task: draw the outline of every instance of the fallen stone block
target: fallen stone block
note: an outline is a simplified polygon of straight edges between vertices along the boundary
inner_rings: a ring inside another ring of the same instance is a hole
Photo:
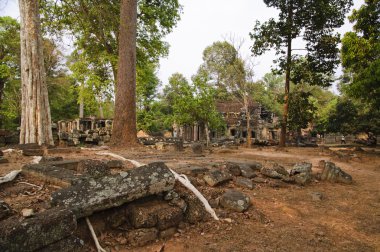
[[[110,168],[122,168],[123,166],[123,161],[119,160],[108,160],[106,163],[109,169]]]
[[[290,175],[293,175],[301,173],[312,173],[312,165],[311,163],[303,162],[302,163],[298,163],[294,165],[292,169],[290,171]]]
[[[73,236],[69,236],[69,237],[63,239],[47,246],[39,249],[38,252],[54,252],[52,251],[61,252],[80,252],[84,251],[84,241],[77,237]]]
[[[59,208],[53,208],[41,213],[36,214],[33,218],[21,219],[15,216],[0,222],[0,251],[18,252],[19,251],[34,251],[56,242],[73,234],[77,227],[77,223],[74,215],[70,210]]]
[[[224,171],[217,170],[213,170],[211,171],[203,177],[207,184],[211,186],[216,186],[222,183],[232,180],[232,175]]]
[[[95,160],[89,159],[87,160],[81,160],[78,164],[77,170],[78,172],[89,176],[94,178],[98,178],[109,175],[111,174],[110,169],[106,163],[102,161],[98,160]]]
[[[55,156],[43,156],[39,163],[55,162],[56,161],[63,161],[63,157]]]
[[[1,200],[0,201],[0,221],[8,217],[12,214],[12,210],[10,206],[5,202]]]
[[[43,181],[58,185],[63,187],[67,187],[74,184],[79,183],[83,179],[81,176],[77,176],[74,171],[62,168],[48,164],[32,164],[26,165],[22,168],[22,173],[27,176],[35,177]]]
[[[292,178],[294,178],[294,182],[299,185],[301,185],[303,186],[310,183],[312,180],[312,174],[307,172],[302,172],[304,173],[299,173],[291,177]]]
[[[22,152],[24,156],[43,156],[45,152],[43,149],[24,149]]]
[[[238,177],[235,182],[236,184],[237,185],[244,188],[253,189],[254,187],[254,185],[251,179],[240,177]]]
[[[274,169],[264,167],[260,170],[261,174],[263,174],[265,176],[276,179],[279,179],[283,178],[284,175],[281,174],[274,170]]]
[[[204,219],[208,214],[203,204],[195,195],[191,194],[183,194],[185,195],[181,195],[181,196],[185,201],[187,205],[185,213],[185,218],[186,222],[193,224],[204,220]]]
[[[246,211],[249,207],[251,203],[250,198],[246,195],[238,191],[230,190],[227,191],[227,192],[222,195],[219,202],[222,207],[233,211],[240,212]]]
[[[272,169],[278,173],[284,176],[288,176],[289,174],[286,169],[282,166],[276,163],[274,163]]]
[[[244,177],[249,178],[253,178],[257,176],[253,169],[247,166],[242,166],[240,167],[241,171],[241,175]]]
[[[259,170],[263,167],[261,163],[253,161],[250,161],[249,164],[250,168],[254,170],[261,171]]]
[[[321,180],[323,180],[331,182],[338,182],[347,184],[351,184],[352,182],[352,176],[345,172],[340,168],[335,165],[334,163],[330,162],[325,162],[325,165],[323,171],[322,170]]]
[[[156,240],[158,236],[158,230],[155,228],[144,228],[140,229],[136,229],[128,231],[127,236],[128,243],[133,246],[142,246],[147,244]]]
[[[107,176],[97,179],[89,179],[71,187],[62,189],[57,191],[52,194],[52,205],[64,206],[72,210],[78,218],[88,216],[95,212],[115,207],[140,198],[153,195],[173,189],[175,182],[174,176],[164,163],[158,162],[136,168],[120,174]]]
[[[183,174],[191,176],[195,176],[202,175],[208,172],[209,170],[208,168],[197,166],[190,166],[186,167],[182,167],[176,170],[179,174]]]
[[[240,176],[241,174],[241,172],[240,165],[236,163],[228,162],[225,166],[228,171],[234,176]]]
[[[81,149],[77,147],[72,147],[68,148],[54,148],[48,149],[48,154],[54,154],[71,153],[77,153],[81,152]]]
[[[68,169],[68,170],[77,171],[79,162],[78,160],[63,160],[59,161],[52,161],[46,162],[47,164],[61,168]]]

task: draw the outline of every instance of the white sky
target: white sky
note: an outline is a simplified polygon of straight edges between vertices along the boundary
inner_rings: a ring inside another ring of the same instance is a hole
[[[183,7],[183,13],[177,27],[174,28],[173,32],[166,37],[166,41],[170,43],[170,49],[169,56],[161,60],[161,66],[158,75],[163,84],[166,84],[168,79],[173,73],[178,72],[182,73],[189,79],[195,73],[202,62],[202,52],[206,47],[219,40],[232,36],[237,40],[244,40],[242,51],[243,57],[250,57],[250,52],[249,47],[252,43],[249,37],[249,32],[253,29],[256,19],[262,22],[272,17],[276,17],[277,13],[275,9],[266,7],[262,0],[179,0]],[[253,59],[255,75],[255,79],[260,79],[265,73],[270,72],[272,62],[275,57],[274,52],[268,52],[264,55]],[[18,5],[16,0],[0,0],[0,16],[9,15],[19,20]],[[352,26],[346,20],[346,24],[338,30],[342,35],[346,32],[350,30]],[[354,9],[359,7],[365,0],[354,0]]]

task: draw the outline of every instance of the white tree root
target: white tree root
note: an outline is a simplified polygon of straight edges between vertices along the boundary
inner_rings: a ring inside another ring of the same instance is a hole
[[[207,212],[209,212],[211,215],[215,220],[219,220],[214,210],[212,209],[207,200],[191,183],[187,177],[187,176],[182,174],[180,175],[172,170],[173,169],[169,169],[173,174],[176,180],[178,181],[184,186],[194,193],[197,197],[203,204]],[[95,154],[102,155],[108,155],[123,161],[127,161],[131,162],[134,166],[139,167],[145,165],[145,164],[139,162],[134,160],[130,160],[123,157],[119,155],[109,152],[99,152]]]
[[[207,212],[209,212],[211,215],[215,220],[219,220],[215,212],[209,204],[206,198],[193,186],[189,180],[186,175],[182,174],[180,175],[172,170],[170,168],[170,170],[173,174],[174,175],[176,180],[177,180],[181,183],[187,188],[193,192],[203,204]]]
[[[38,188],[38,191],[42,190],[43,186],[39,186],[35,184],[30,183],[21,181],[22,182],[18,182],[18,184],[24,184],[34,187]]]
[[[6,175],[2,177],[0,177],[0,184],[4,183],[9,182],[15,179],[17,175],[22,171],[20,170],[16,170],[12,171]]]
[[[145,164],[139,162],[134,160],[127,159],[119,155],[109,152],[99,152],[95,154],[99,155],[110,156],[118,159],[123,161],[127,161],[131,163],[136,167],[139,167],[145,165]]]
[[[33,164],[37,164],[41,161],[42,157],[43,156],[33,156],[33,160],[30,162]]]
[[[105,252],[107,251],[100,246],[102,245],[100,245],[94,230],[92,225],[88,217],[85,218],[85,219],[91,233],[92,237],[94,241],[98,252]]]

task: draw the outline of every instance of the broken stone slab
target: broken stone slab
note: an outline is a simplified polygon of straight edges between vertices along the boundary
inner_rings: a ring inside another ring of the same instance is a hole
[[[241,172],[240,165],[236,163],[228,162],[225,166],[228,171],[234,176],[240,176],[241,174]]]
[[[312,180],[312,174],[308,172],[302,172],[304,173],[299,173],[291,177],[292,178],[293,178],[295,183],[299,185],[303,185],[302,186],[309,184]]]
[[[191,146],[191,148],[194,154],[202,154],[203,150],[203,145],[199,143],[193,143]]]
[[[77,153],[81,152],[81,149],[78,147],[71,147],[67,148],[52,148],[47,150],[48,154],[54,154],[71,153]]]
[[[1,200],[0,201],[0,221],[12,215],[12,210],[10,206],[5,202]]]
[[[77,223],[74,214],[69,210],[61,208],[53,208],[37,214],[32,218],[22,219],[20,220],[17,216],[11,217],[1,222],[0,223],[0,251],[34,251],[56,242],[73,234],[77,227]]]
[[[23,150],[22,151],[23,155],[26,156],[43,156],[45,152],[43,149],[25,149]]]
[[[213,170],[211,171],[203,177],[207,184],[211,186],[216,186],[222,183],[232,180],[232,176],[228,172],[217,170]]]
[[[55,162],[56,161],[63,161],[63,157],[57,156],[43,156],[40,161],[39,163]]]
[[[64,252],[80,252],[84,251],[84,241],[77,237],[73,236],[68,237],[54,243],[50,244],[47,246],[39,249],[38,252],[51,252],[55,251]]]
[[[96,180],[92,179],[86,180],[81,183],[68,188],[61,189],[52,194],[52,205],[64,206],[72,210],[78,218],[88,216],[95,212],[115,207],[140,198],[153,195],[173,189],[175,182],[175,178],[171,172],[163,162],[156,162],[127,171],[117,175],[112,175],[103,177]]]
[[[204,219],[207,215],[208,214],[203,204],[195,195],[191,194],[184,194],[180,196],[182,197],[185,201],[187,205],[185,213],[185,221],[191,224],[194,224],[203,221]]]
[[[339,167],[337,167],[334,163],[330,162],[325,162],[321,177],[321,180],[323,180],[331,182],[338,182],[347,184],[351,184],[352,182],[352,176],[345,172]]]
[[[247,166],[242,166],[240,167],[241,171],[241,175],[244,177],[249,178],[253,178],[257,176],[253,169]]]
[[[112,174],[111,173],[110,169],[108,166],[105,162],[98,160],[89,159],[87,160],[81,160],[78,164],[77,171],[80,173],[85,174],[89,176],[94,178],[98,178]]]
[[[229,190],[221,196],[220,201],[220,205],[224,208],[234,211],[239,212],[243,212],[247,210],[251,204],[250,199],[248,196],[238,191],[233,190]]]
[[[132,203],[128,206],[127,211],[129,214],[130,223],[136,228],[148,228],[157,226],[158,230],[163,230],[172,227],[176,227],[182,221],[183,217],[183,213],[181,209],[177,207],[171,206],[165,201],[154,200],[145,202]]]
[[[244,188],[252,189],[254,188],[254,184],[253,184],[252,180],[244,177],[237,177],[235,182],[236,184],[237,185]]]
[[[293,175],[301,173],[312,173],[312,165],[311,163],[303,162],[301,163],[296,163],[290,171],[290,175]]]
[[[28,176],[35,177],[43,181],[58,185],[63,187],[67,187],[79,183],[84,177],[76,175],[74,171],[62,168],[48,164],[31,164],[25,165],[22,169],[22,173]]]
[[[177,170],[178,173],[187,175],[191,176],[195,176],[202,175],[208,172],[209,170],[208,168],[197,166],[188,166],[186,167],[182,167],[178,169]]]
[[[265,167],[264,167],[262,168],[261,168],[260,172],[265,176],[276,179],[282,179],[284,176],[273,169]]]
[[[142,246],[154,241],[158,238],[158,230],[155,228],[144,228],[140,229],[135,229],[128,231],[127,235],[127,239],[128,243],[132,246]]]
[[[284,176],[289,176],[289,174],[286,169],[282,166],[276,163],[274,163],[272,169],[278,173]]]
[[[254,170],[261,171],[259,170],[263,167],[261,163],[259,162],[254,161],[250,161],[249,164],[250,168]]]
[[[60,161],[52,161],[46,162],[47,164],[58,167],[74,171],[77,171],[79,162],[78,160],[62,160]]]

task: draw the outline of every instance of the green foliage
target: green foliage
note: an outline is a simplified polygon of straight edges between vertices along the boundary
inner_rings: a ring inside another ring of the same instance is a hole
[[[364,5],[361,6],[359,10],[354,10],[352,14],[349,18],[351,22],[354,22],[354,31],[346,33],[342,41],[342,47],[341,51],[342,59],[342,64],[348,74],[351,74],[351,78],[347,80],[347,82],[343,84],[342,88],[345,93],[351,97],[359,100],[369,106],[374,110],[380,108],[380,21],[380,0],[366,0]]]
[[[346,99],[338,99],[338,103],[337,101],[335,108],[329,115],[328,122],[327,131],[337,133],[339,132],[343,134],[348,134],[355,133],[357,129],[358,117],[358,112],[357,108],[354,103],[350,100]]]
[[[320,0],[263,0],[268,7],[273,7],[279,10],[278,20],[273,18],[263,23],[256,21],[256,25],[250,35],[254,43],[251,49],[254,55],[263,55],[268,49],[275,48],[278,59],[274,61],[277,65],[276,73],[282,74],[287,69],[293,69],[293,75],[290,76],[292,81],[296,83],[303,81],[310,84],[324,86],[329,86],[331,83],[331,76],[335,67],[339,63],[337,46],[339,42],[339,35],[333,33],[333,29],[339,27],[344,23],[345,14],[352,5],[352,0],[340,0],[336,1]],[[292,41],[301,36],[306,42],[306,62],[302,62],[302,57],[293,51],[287,51],[286,48],[292,50]],[[308,74],[301,74],[303,72]]]
[[[312,97],[311,92],[306,92],[302,90],[295,90],[290,94],[289,105],[289,111],[288,126],[289,130],[299,133],[302,128],[307,128],[308,124],[313,120],[316,108],[310,98]]]

